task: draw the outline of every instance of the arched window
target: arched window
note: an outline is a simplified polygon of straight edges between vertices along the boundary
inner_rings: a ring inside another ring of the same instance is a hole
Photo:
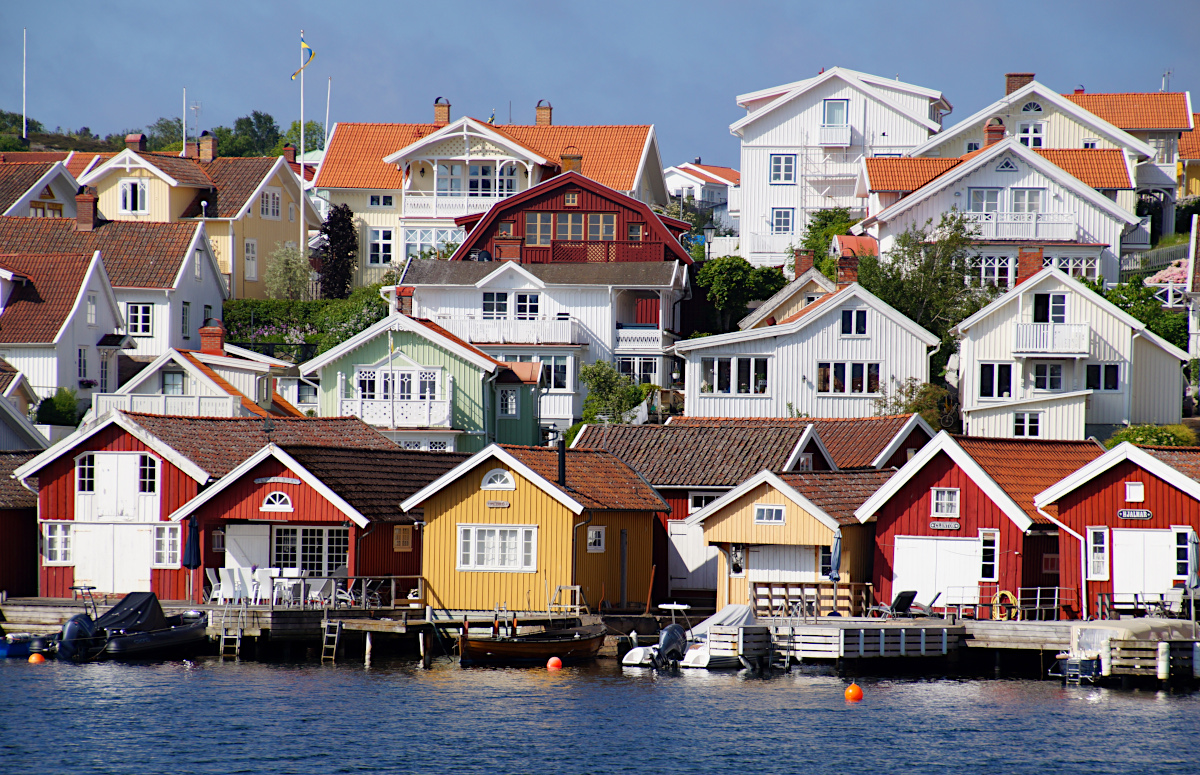
[[[274,512],[293,512],[293,507],[290,498],[286,493],[279,491],[274,491],[265,496],[259,511]]]
[[[1035,101],[1031,101],[1024,104],[1021,109],[1023,113],[1039,113],[1043,110],[1041,104]]]
[[[490,471],[485,474],[483,478],[481,489],[488,490],[515,490],[515,482],[510,472],[504,469],[497,468]]]

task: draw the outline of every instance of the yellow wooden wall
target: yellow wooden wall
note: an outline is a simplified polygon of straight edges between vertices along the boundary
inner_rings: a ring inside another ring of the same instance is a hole
[[[237,269],[234,280],[234,298],[266,298],[267,294],[264,279],[271,262],[271,255],[276,249],[277,243],[284,246],[289,241],[302,248],[308,240],[302,240],[300,230],[300,203],[293,197],[293,190],[278,172],[266,183],[281,190],[280,220],[261,218],[258,200],[251,203],[246,216],[234,225],[235,235],[231,249],[236,255]],[[244,244],[246,239],[256,239],[258,250],[257,281],[245,280]],[[314,223],[310,220],[305,225],[309,232],[320,228],[320,222]],[[295,220],[289,220],[289,207],[292,203],[296,205]],[[227,271],[227,262],[222,264],[223,271]]]
[[[170,185],[146,169],[131,169],[127,174],[122,168],[107,174],[96,184],[98,200],[97,206],[102,216],[109,220],[126,220],[152,222],[167,222],[171,220],[172,191]],[[119,213],[120,181],[128,178],[144,178],[148,181],[146,185],[148,212],[140,215]],[[187,189],[194,197],[195,189]]]
[[[651,582],[650,577],[653,555],[652,548],[654,515],[650,512],[594,512],[592,526],[606,526],[605,551],[601,553],[587,553],[584,528],[580,527],[576,549],[578,578],[586,599],[594,611],[599,605],[601,596],[615,607],[620,603],[620,534],[622,529],[627,530],[627,603],[644,606]],[[668,573],[665,567],[655,569],[655,575]],[[586,514],[575,518],[573,524],[586,519]]]
[[[704,521],[704,536],[708,543],[734,543],[757,544],[831,546],[833,539],[834,531],[798,506],[771,486],[764,483],[734,501]],[[754,508],[756,504],[782,505],[785,509],[785,523],[781,525],[754,524]]]

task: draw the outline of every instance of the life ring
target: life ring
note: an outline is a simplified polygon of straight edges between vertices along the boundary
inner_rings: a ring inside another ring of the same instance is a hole
[[[994,595],[991,601],[991,618],[994,620],[1003,620],[1012,619],[1016,617],[1017,598],[1012,592],[1005,590],[1001,590]]]

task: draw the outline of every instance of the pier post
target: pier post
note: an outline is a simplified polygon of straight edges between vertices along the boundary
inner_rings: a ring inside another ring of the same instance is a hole
[[[1157,645],[1157,657],[1156,661],[1157,675],[1158,680],[1163,681],[1167,681],[1170,677],[1170,643],[1167,641],[1159,641]]]
[[[994,677],[998,679],[1001,678],[1002,670],[1002,666],[1001,649],[994,649]]]
[[[372,650],[372,633],[368,630],[365,634],[364,665],[369,667],[371,662]]]

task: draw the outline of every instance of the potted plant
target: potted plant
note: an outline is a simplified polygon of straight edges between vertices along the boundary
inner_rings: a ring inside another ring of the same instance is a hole
[[[81,389],[88,389],[95,388],[98,384],[97,380],[88,378],[78,379],[78,384]]]

